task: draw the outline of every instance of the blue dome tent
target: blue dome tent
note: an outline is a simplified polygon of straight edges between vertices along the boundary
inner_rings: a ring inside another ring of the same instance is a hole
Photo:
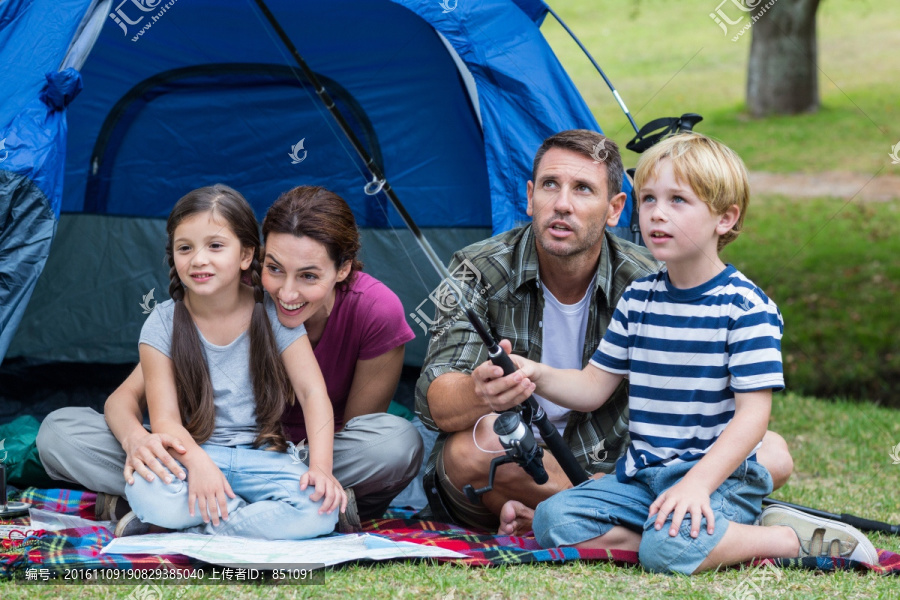
[[[383,194],[365,194],[368,173],[254,3],[168,0],[13,0],[0,6],[0,51],[8,93],[0,103],[0,358],[74,362],[136,363],[138,334],[149,307],[167,297],[168,270],[163,261],[165,219],[176,200],[193,188],[221,181],[243,192],[260,218],[280,192],[301,184],[329,186],[350,202],[362,231],[365,268],[399,293],[418,338],[407,349],[407,364],[420,364],[426,341],[425,329],[435,309],[428,296],[439,280]],[[375,160],[410,213],[444,259],[459,247],[525,222],[525,184],[535,150],[547,135],[569,128],[600,128],[538,29],[548,10],[541,0],[487,0],[474,3],[430,0],[334,0],[327,2],[269,2],[270,9]]]

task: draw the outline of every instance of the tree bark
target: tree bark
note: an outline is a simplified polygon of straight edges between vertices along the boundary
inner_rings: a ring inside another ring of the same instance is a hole
[[[759,16],[753,23],[747,82],[747,106],[751,116],[760,117],[772,114],[793,114],[818,111],[819,105],[816,24],[816,12],[821,0],[776,0],[772,6],[767,8],[770,1],[746,0],[746,4],[755,8],[747,14],[751,18]]]

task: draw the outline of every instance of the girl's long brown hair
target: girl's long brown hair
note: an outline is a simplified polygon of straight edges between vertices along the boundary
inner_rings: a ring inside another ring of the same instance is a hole
[[[298,186],[282,194],[269,209],[263,222],[262,230],[264,241],[271,233],[281,233],[293,235],[297,237],[308,237],[320,243],[325,247],[330,258],[338,269],[349,260],[352,268],[347,277],[336,285],[345,290],[355,276],[364,267],[357,255],[361,246],[359,234],[353,213],[346,201],[337,194],[325,188],[316,186]]]
[[[178,201],[167,220],[167,235],[166,257],[170,268],[170,296],[175,302],[171,349],[180,412],[183,424],[198,443],[203,443],[213,434],[215,422],[215,408],[211,381],[197,329],[184,303],[185,289],[175,269],[173,246],[175,228],[186,218],[199,213],[209,212],[225,221],[239,240],[243,248],[252,248],[253,258],[249,271],[255,302],[250,327],[250,370],[256,405],[255,409],[257,429],[256,446],[284,450],[286,446],[281,420],[286,403],[294,400],[293,390],[277,346],[264,305],[264,291],[261,283],[260,244],[257,221],[251,207],[239,192],[221,183],[192,191]]]

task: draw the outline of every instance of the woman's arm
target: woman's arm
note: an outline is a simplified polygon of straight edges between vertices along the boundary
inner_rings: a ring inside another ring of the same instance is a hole
[[[166,449],[171,448],[183,455],[186,450],[178,438],[165,434],[148,432],[143,425],[143,412],[146,407],[143,373],[139,364],[125,381],[109,396],[104,407],[105,419],[110,429],[125,451],[126,457],[123,474],[128,484],[134,484],[133,473],[136,472],[149,482],[154,479],[154,473],[166,482],[170,482],[172,474],[183,480],[186,474],[179,464]]]
[[[332,474],[333,460],[334,419],[332,406],[328,396],[324,379],[307,336],[303,335],[284,350],[282,357],[292,386],[301,406],[305,422],[309,447],[309,469],[300,480],[301,491],[311,484],[317,489],[310,497],[313,502],[325,498],[319,513],[330,512],[339,507],[342,512],[346,510],[347,497],[340,484]]]
[[[358,359],[343,416],[344,425],[356,416],[386,412],[395,393],[401,374],[405,349],[403,344],[367,361]]]
[[[158,350],[146,344],[140,344],[139,350],[142,371],[145,375],[147,404],[153,432],[168,435],[184,441],[186,451],[180,458],[191,474],[189,481],[189,513],[193,516],[197,504],[204,522],[212,521],[215,526],[219,525],[219,514],[224,520],[228,517],[226,496],[234,498],[235,494],[219,469],[183,426],[178,403],[173,361]]]

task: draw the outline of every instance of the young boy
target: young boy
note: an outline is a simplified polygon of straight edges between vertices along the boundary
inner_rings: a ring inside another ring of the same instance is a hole
[[[739,235],[749,199],[748,173],[739,157],[725,145],[695,133],[671,137],[648,150],[640,159],[635,178],[642,236],[655,258],[666,263],[659,273],[634,282],[619,302],[607,332],[587,367],[583,371],[554,369],[517,356],[513,358],[534,391],[562,406],[587,413],[603,404],[626,375],[630,381],[629,411],[631,444],[617,463],[616,473],[561,492],[538,506],[533,523],[538,542],[544,547],[569,546],[637,550],[643,566],[652,571],[689,574],[758,557],[792,557],[814,555],[842,555],[877,564],[877,553],[862,533],[850,527],[783,508],[769,508],[762,516],[762,527],[752,525],[760,515],[761,499],[773,490],[771,477],[755,456],[768,425],[772,392],[784,388],[781,356],[782,318],[775,304],[737,269],[722,262],[717,252]]]

